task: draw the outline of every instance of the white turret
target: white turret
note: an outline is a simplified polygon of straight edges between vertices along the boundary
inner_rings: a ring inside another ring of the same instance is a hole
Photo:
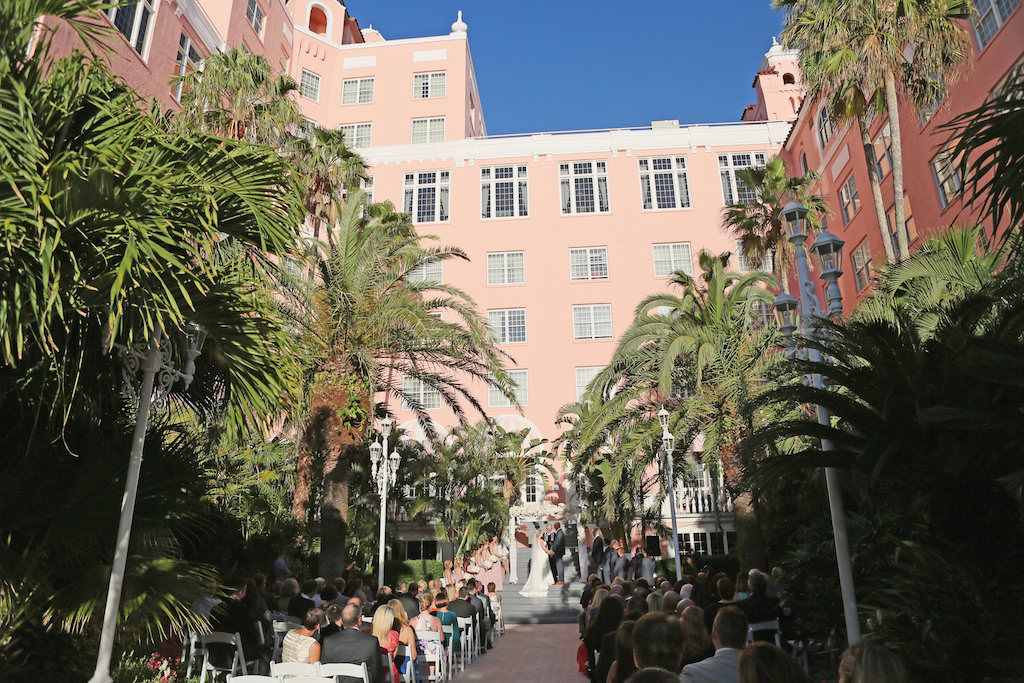
[[[468,29],[468,25],[463,21],[461,9],[460,11],[459,9],[457,21],[451,25],[451,35],[462,36],[466,36]]]

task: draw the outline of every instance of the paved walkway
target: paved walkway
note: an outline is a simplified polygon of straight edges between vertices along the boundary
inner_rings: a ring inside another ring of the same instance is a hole
[[[584,675],[579,673],[576,661],[576,653],[580,643],[577,624],[514,624],[506,626],[505,634],[496,640],[493,649],[473,661],[464,672],[455,677],[456,681],[479,681],[519,683],[582,683],[585,679]]]

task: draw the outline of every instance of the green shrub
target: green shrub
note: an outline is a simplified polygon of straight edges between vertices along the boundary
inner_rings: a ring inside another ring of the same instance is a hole
[[[443,569],[441,561],[422,559],[424,560],[389,561],[385,562],[385,583],[393,586],[400,582],[406,582],[441,578]]]
[[[698,571],[707,571],[709,578],[720,572],[724,573],[731,578],[735,578],[739,571],[739,558],[734,555],[709,555],[700,557],[695,560],[695,565]],[[675,576],[675,561],[671,558],[663,559],[656,561],[656,573],[667,577],[672,581]],[[683,568],[683,575],[694,573],[693,567],[685,564]]]

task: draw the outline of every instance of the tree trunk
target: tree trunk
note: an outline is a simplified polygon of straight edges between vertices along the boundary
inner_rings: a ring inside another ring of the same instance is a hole
[[[892,165],[894,196],[895,224],[892,228],[895,232],[898,257],[901,261],[909,258],[909,250],[905,225],[905,212],[903,199],[904,189],[904,176],[901,135],[895,75],[891,70],[887,69],[884,74],[884,87],[886,107],[889,119],[892,144]]]
[[[786,294],[790,294],[789,283],[786,271],[783,266],[784,248],[783,242],[779,242],[776,247],[774,257],[774,267],[775,273],[778,277],[781,291]]]
[[[875,157],[868,125],[862,116],[857,116],[857,122],[865,155],[867,160],[869,184],[875,210],[876,218],[882,237],[883,246],[888,263],[893,263],[895,259],[895,253],[888,233],[885,209],[880,187],[880,180],[878,176],[876,164],[872,161]]]
[[[735,495],[733,499],[734,511],[733,511],[737,537],[737,552],[741,572],[745,572],[751,568],[757,568],[768,572],[767,561],[763,538],[753,505],[750,492],[745,491]],[[720,459],[726,484],[732,481],[737,482],[741,480],[742,474],[740,463],[736,461],[736,444],[724,444],[720,451]]]

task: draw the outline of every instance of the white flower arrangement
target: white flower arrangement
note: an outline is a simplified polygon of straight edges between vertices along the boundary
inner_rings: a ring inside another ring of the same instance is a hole
[[[565,510],[565,505],[561,503],[555,504],[544,502],[520,504],[511,506],[509,510],[510,514],[515,517],[559,517],[564,516]]]

